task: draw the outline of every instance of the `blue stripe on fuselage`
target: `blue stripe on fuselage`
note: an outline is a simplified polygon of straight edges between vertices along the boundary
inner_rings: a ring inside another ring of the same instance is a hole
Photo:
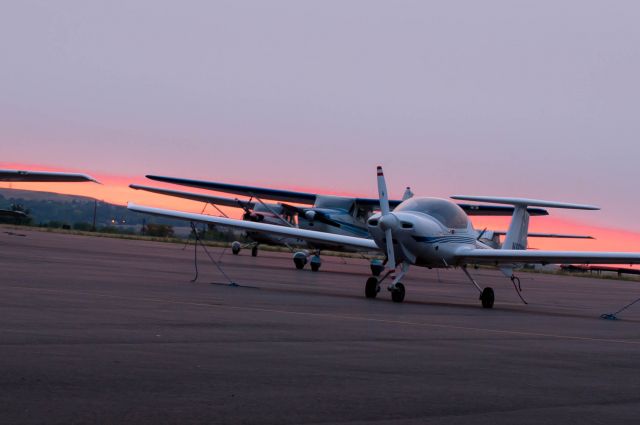
[[[411,237],[413,237],[415,241],[419,242],[432,243],[475,243],[476,239],[472,237],[464,236],[453,236],[455,235],[447,236],[438,236],[434,237],[422,236],[415,236],[415,235]]]

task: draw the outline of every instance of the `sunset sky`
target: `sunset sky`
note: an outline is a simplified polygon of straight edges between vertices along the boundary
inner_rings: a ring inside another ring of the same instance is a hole
[[[128,183],[150,184],[143,177],[149,173],[328,193],[375,196],[375,165],[383,164],[391,193],[399,197],[408,184],[417,195],[445,197],[455,194],[529,197],[600,205],[603,211],[553,211],[552,217],[534,219],[532,230],[594,234],[598,241],[531,241],[536,247],[640,251],[639,183],[640,87],[640,7],[635,1],[394,1],[196,1],[172,2],[141,0],[133,2],[35,1],[10,2],[2,6],[0,16],[0,167],[87,172],[105,184],[29,185],[32,189],[84,194],[116,203],[135,202],[193,210],[202,206],[127,190]],[[476,224],[505,228],[507,223],[485,220]]]

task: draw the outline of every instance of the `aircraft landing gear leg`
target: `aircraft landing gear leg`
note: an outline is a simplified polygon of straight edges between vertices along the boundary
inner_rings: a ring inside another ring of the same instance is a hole
[[[255,257],[258,255],[258,245],[257,243],[252,247],[251,254],[254,258]]]
[[[403,301],[405,297],[405,286],[399,281],[405,276],[408,271],[409,267],[408,263],[404,262],[401,266],[401,270],[388,287],[388,289],[391,293],[393,303],[394,302],[399,303]]]
[[[468,272],[466,266],[462,266],[462,270],[469,279],[478,290],[480,294],[479,299],[483,308],[491,309],[493,307],[495,299],[495,295],[493,289],[490,287],[486,287],[482,289],[475,280]]]

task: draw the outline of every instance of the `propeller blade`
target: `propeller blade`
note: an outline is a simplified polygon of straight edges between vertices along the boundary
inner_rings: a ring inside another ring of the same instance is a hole
[[[382,217],[386,215],[390,212],[389,203],[386,184],[382,168],[381,166],[377,166],[377,178],[379,199]]]
[[[392,229],[387,229],[385,232],[386,241],[387,255],[388,260],[387,267],[392,270],[396,268],[395,255],[393,244],[393,240]]]

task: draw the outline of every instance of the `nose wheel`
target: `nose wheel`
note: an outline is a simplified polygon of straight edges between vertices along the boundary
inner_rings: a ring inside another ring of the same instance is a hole
[[[392,301],[398,303],[404,302],[403,301],[405,297],[405,289],[404,285],[400,282],[395,283],[395,288],[391,289],[391,293]]]

